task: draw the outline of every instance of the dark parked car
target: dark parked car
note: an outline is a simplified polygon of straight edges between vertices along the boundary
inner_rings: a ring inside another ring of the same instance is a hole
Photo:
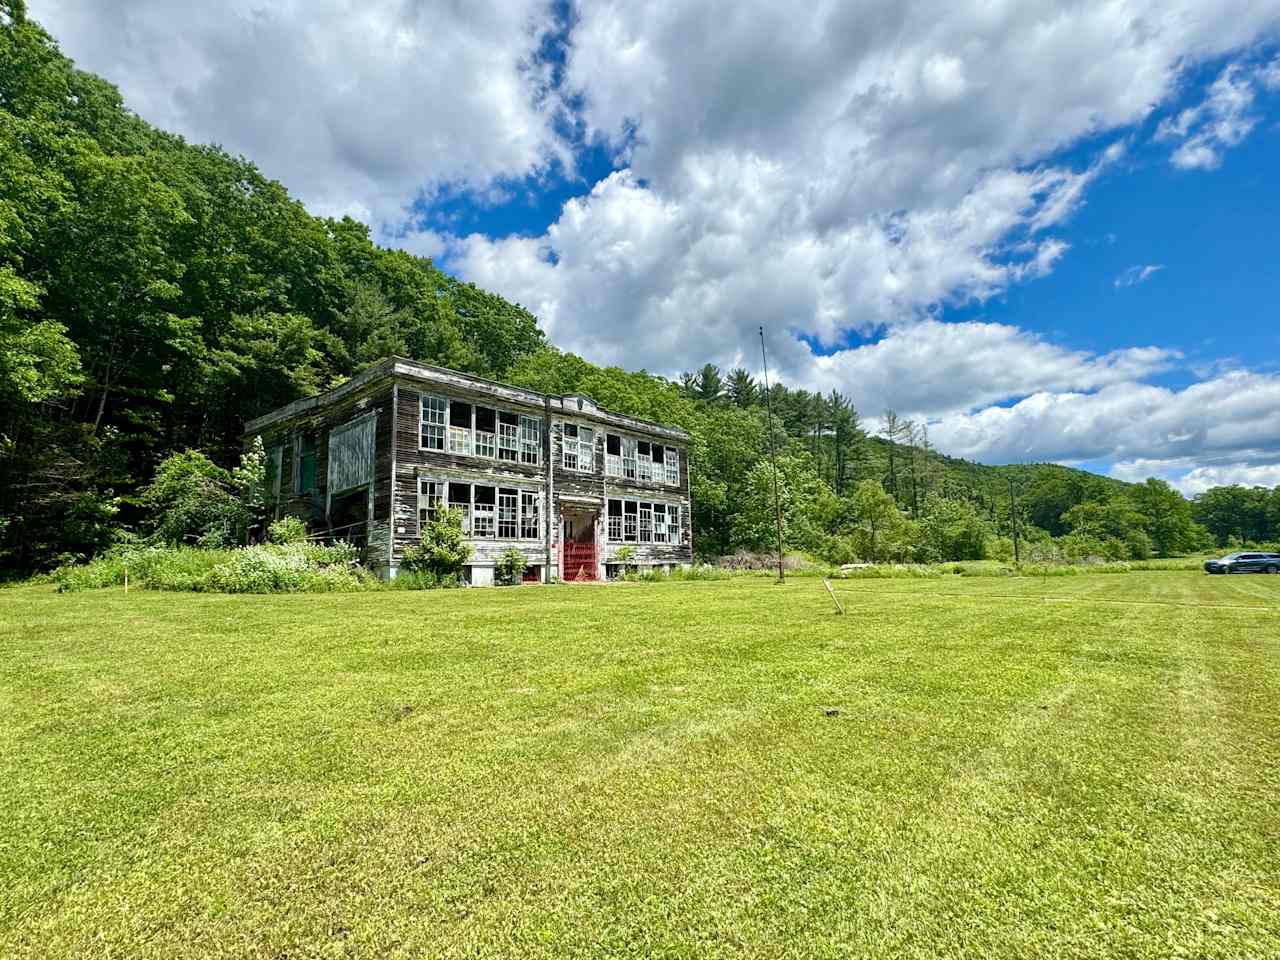
[[[1204,565],[1205,571],[1212,574],[1257,573],[1280,574],[1280,554],[1259,552],[1241,552],[1227,555],[1219,559],[1206,561]]]

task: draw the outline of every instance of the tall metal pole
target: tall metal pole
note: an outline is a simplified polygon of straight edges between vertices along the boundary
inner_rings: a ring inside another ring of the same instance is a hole
[[[778,485],[778,476],[771,399],[771,392],[768,375],[767,356],[763,326],[759,328],[762,351],[762,358],[770,448],[770,456],[772,467],[772,479],[777,538],[777,550],[778,580],[781,584],[784,580],[784,564],[782,523]]]
[[[1011,503],[1011,516],[1013,543],[1015,555],[1015,564],[1020,563],[1019,541],[1017,516],[1016,497],[1013,477],[1011,475],[1008,479]]]

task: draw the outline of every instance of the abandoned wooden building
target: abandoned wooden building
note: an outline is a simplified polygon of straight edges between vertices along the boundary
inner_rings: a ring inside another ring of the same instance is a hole
[[[492,584],[496,558],[514,546],[528,561],[526,580],[603,579],[629,565],[644,570],[688,565],[692,558],[687,436],[684,430],[606,411],[584,395],[551,396],[400,358],[388,358],[328,392],[294,402],[246,424],[245,440],[261,437],[268,455],[273,515],[301,517],[314,533],[352,541],[363,549],[366,564],[384,577],[395,577],[406,549],[418,543],[420,526],[443,505],[460,508],[472,554],[466,578],[473,585]]]

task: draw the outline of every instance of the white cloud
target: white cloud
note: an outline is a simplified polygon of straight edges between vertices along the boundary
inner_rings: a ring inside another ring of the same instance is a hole
[[[867,414],[878,414],[883,408],[893,408],[903,415],[938,419],[1042,391],[1085,391],[1128,382],[1168,369],[1178,358],[1177,353],[1157,348],[1131,348],[1100,355],[1063,349],[1008,325],[989,323],[946,323],[927,321],[891,331],[881,342],[814,359],[817,372],[810,382],[817,388],[842,390]]]
[[[975,413],[945,416],[930,429],[939,447],[953,454],[986,461],[1083,461],[1113,459],[1123,461],[1178,460],[1210,462],[1256,463],[1268,451],[1280,451],[1280,377],[1237,371],[1178,390],[1135,382],[1116,383],[1092,392],[1038,392],[1008,407],[989,407]]]
[[[497,178],[519,177],[545,168],[552,157],[568,158],[551,125],[556,100],[538,97],[546,72],[529,66],[544,32],[552,26],[550,11],[540,0],[512,0],[508,3],[429,4],[412,0],[225,0],[31,0],[30,11],[82,67],[104,75],[120,87],[128,105],[151,122],[200,142],[216,142],[257,162],[267,175],[281,180],[316,213],[353,216],[379,224],[399,224],[406,206],[445,183],[489,189]]]
[[[1266,86],[1271,86],[1270,66],[1251,71],[1237,62],[1227,66],[1211,86],[1204,101],[1162,121],[1155,134],[1155,140],[1179,142],[1170,157],[1170,162],[1180,169],[1214,170],[1221,164],[1223,151],[1242,142],[1255,127],[1258,117],[1251,112],[1256,96],[1254,79]]]
[[[1143,283],[1153,275],[1165,268],[1163,264],[1148,264],[1146,265],[1136,265],[1128,268],[1114,280],[1114,286],[1118,288],[1133,286]]]
[[[795,4],[691,0],[644,4],[606,0],[575,6],[563,95],[582,98],[581,126],[628,165],[568,203],[545,233],[501,238],[406,231],[403,209],[422,193],[456,185],[500,203],[507,181],[573,162],[553,122],[564,102],[534,54],[555,19],[547,0],[430,5],[420,0],[281,0],[199,4],[191,0],[32,0],[32,10],[83,64],[120,84],[129,103],[157,124],[246,153],[321,212],[349,212],[373,220],[380,241],[449,260],[462,276],[517,300],[541,317],[555,343],[598,361],[670,374],[705,361],[754,367],[754,329],[766,324],[779,370],[791,383],[844,391],[870,414],[888,405],[930,419],[940,448],[974,458],[1172,460],[1197,456],[1250,465],[1280,445],[1276,378],[1228,371],[1178,391],[1140,382],[1178,359],[1175,351],[1149,346],[1096,355],[1068,350],[1004,324],[937,322],[947,306],[980,303],[1051,272],[1070,251],[1061,231],[1143,122],[1170,100],[1193,67],[1230,59],[1201,103],[1161,122],[1158,134],[1180,167],[1209,168],[1254,125],[1258,89],[1280,86],[1280,61],[1246,68],[1252,46],[1280,28],[1280,0],[1023,0],[1017,3],[817,0],[798,15]],[[1117,286],[1141,282],[1161,267],[1149,263],[1122,274]],[[1065,163],[1060,150],[1099,143],[1095,157]],[[860,349],[839,349],[853,332],[881,339]]]
[[[1254,464],[1235,462],[1198,466],[1191,459],[1171,460],[1138,460],[1116,463],[1109,472],[1113,477],[1130,482],[1138,482],[1150,477],[1165,479],[1187,496],[1193,497],[1215,486],[1234,485],[1272,487],[1280,486],[1280,463],[1275,462]]]

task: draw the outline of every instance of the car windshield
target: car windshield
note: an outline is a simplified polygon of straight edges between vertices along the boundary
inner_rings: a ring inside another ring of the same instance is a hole
[[[1238,553],[1234,553],[1225,556],[1221,558],[1221,562],[1227,562],[1235,560],[1241,558],[1243,554]]]

